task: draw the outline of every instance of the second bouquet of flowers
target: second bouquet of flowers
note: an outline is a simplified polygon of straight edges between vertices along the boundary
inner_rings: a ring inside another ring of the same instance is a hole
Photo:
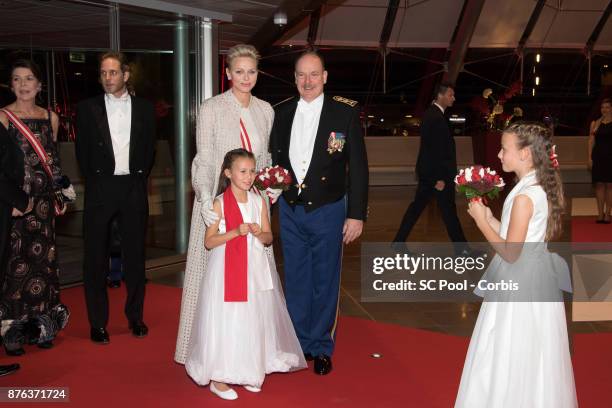
[[[496,198],[505,185],[503,179],[493,170],[487,167],[476,165],[460,170],[455,179],[457,191],[463,193],[469,201],[482,201],[486,203],[487,199],[492,199]]]

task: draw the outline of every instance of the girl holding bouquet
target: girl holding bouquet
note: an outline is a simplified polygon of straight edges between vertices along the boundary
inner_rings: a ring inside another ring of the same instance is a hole
[[[196,141],[197,151],[191,167],[192,183],[195,196],[193,207],[188,251],[187,255],[178,333],[174,361],[184,365],[190,341],[191,331],[201,280],[211,252],[204,247],[204,238],[207,227],[218,220],[212,204],[218,189],[219,172],[225,155],[228,151],[241,147],[253,153],[256,159],[258,169],[271,165],[271,156],[268,150],[270,133],[274,117],[274,112],[270,104],[254,96],[251,92],[257,81],[259,53],[252,45],[238,44],[229,49],[226,56],[227,66],[225,73],[232,86],[225,92],[206,100],[200,107],[197,120]],[[272,203],[278,198],[281,190],[270,191],[267,195]],[[265,249],[271,262],[275,259],[271,246]]]
[[[485,294],[466,357],[455,407],[484,408],[514,408],[519,407],[542,408],[572,408],[578,406],[569,349],[565,312],[559,288],[563,287],[556,275],[562,267],[558,256],[548,253],[545,243],[560,235],[564,202],[562,186],[557,159],[549,130],[540,124],[511,124],[504,132],[499,156],[505,172],[514,172],[519,180],[504,202],[501,220],[496,219],[483,201],[475,200],[470,202],[468,211],[485,237],[498,252],[482,279],[489,281],[512,280],[520,285],[517,293],[502,293],[495,297]]]
[[[250,190],[255,180],[255,159],[253,154],[243,149],[235,149],[226,154],[223,162],[219,184],[219,194],[213,202],[213,208],[219,219],[206,230],[204,245],[211,252],[204,272],[193,323],[191,341],[185,364],[187,372],[195,382],[201,385],[210,384],[210,390],[222,399],[231,400],[238,398],[238,394],[228,384],[243,385],[249,392],[259,392],[264,381],[265,375],[274,372],[288,372],[306,367],[306,362],[287,311],[279,279],[275,269],[271,268],[270,261],[264,250],[273,240],[266,201],[261,195]]]

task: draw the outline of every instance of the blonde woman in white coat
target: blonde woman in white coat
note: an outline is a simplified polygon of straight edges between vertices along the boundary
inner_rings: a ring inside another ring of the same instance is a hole
[[[192,183],[196,198],[193,207],[189,245],[183,287],[179,328],[174,359],[181,364],[185,363],[191,336],[191,332],[202,276],[206,268],[209,252],[204,245],[204,237],[207,226],[216,222],[218,218],[213,209],[213,200],[217,194],[219,176],[225,154],[229,151],[237,148],[244,147],[255,155],[257,169],[271,165],[271,158],[268,150],[269,138],[274,116],[274,112],[270,104],[251,95],[251,91],[257,80],[257,64],[259,56],[254,46],[240,44],[228,50],[226,74],[233,86],[228,91],[207,100],[201,105],[197,120],[197,152],[192,164]],[[266,250],[270,259],[270,266],[276,271],[271,245]],[[268,192],[269,201],[275,202],[281,190]],[[244,133],[249,134],[246,141]]]

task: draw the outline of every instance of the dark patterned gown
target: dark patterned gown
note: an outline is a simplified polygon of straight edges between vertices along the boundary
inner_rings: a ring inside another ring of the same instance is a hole
[[[612,183],[612,122],[610,123],[601,123],[598,128],[595,135],[594,145],[591,153],[592,165],[592,183]]]
[[[7,271],[1,289],[0,314],[2,339],[7,350],[19,349],[24,343],[39,344],[48,342],[54,339],[58,331],[64,328],[67,322],[69,313],[66,307],[60,303],[59,273],[56,249],[55,224],[55,215],[51,197],[53,186],[36,153],[27,140],[11,123],[8,132],[24,152],[24,178],[23,189],[33,200],[33,210],[22,217],[13,217],[10,235],[10,247]],[[41,142],[51,160],[51,168],[55,179],[61,176],[58,153],[53,139],[50,119],[22,119]]]

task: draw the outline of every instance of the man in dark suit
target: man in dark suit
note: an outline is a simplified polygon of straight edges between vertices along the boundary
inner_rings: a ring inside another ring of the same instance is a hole
[[[414,225],[432,197],[436,197],[449,236],[453,242],[465,242],[466,240],[456,212],[454,178],[457,173],[456,152],[455,142],[444,113],[447,108],[453,105],[455,98],[453,86],[447,83],[441,83],[436,86],[434,100],[430,107],[424,112],[421,129],[421,143],[416,168],[418,183],[414,200],[407,209],[393,242],[405,242]]]
[[[33,201],[28,196],[22,189],[24,174],[23,151],[10,138],[8,133],[2,124],[0,124],[0,290],[4,282],[5,275],[7,268],[8,256],[10,245],[11,218],[14,216],[22,216],[32,210]],[[0,365],[0,376],[7,375],[16,371],[20,368],[18,363],[8,365]]]
[[[331,358],[334,349],[341,267],[342,245],[350,243],[361,235],[367,210],[368,168],[364,141],[359,122],[359,111],[355,102],[342,97],[323,95],[323,88],[328,76],[322,59],[316,52],[310,51],[299,56],[295,66],[295,79],[300,98],[295,98],[277,107],[271,137],[270,148],[274,163],[290,170],[294,183],[279,199],[280,235],[283,250],[287,307],[306,359],[315,359],[314,372],[325,376],[332,369]]]
[[[78,105],[76,149],[77,158],[82,175],[85,179],[85,204],[83,220],[85,248],[84,276],[85,294],[91,331],[91,341],[107,345],[109,337],[106,327],[108,320],[108,297],[106,287],[109,258],[108,238],[112,219],[117,215],[122,238],[121,245],[124,262],[127,297],[125,311],[132,334],[137,337],[145,337],[149,331],[143,320],[143,307],[145,292],[145,237],[148,215],[147,180],[154,161],[155,121],[153,105],[144,99],[129,95],[126,84],[131,74],[123,54],[113,52],[102,55],[100,62],[100,78],[105,94],[82,102]]]

